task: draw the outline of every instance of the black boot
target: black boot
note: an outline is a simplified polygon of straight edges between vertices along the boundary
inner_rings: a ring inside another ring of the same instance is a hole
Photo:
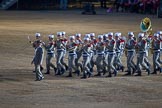
[[[136,69],[138,68],[134,68],[132,74],[136,73]]]
[[[61,71],[60,70],[56,70],[58,71],[54,74],[57,75],[61,75]]]
[[[101,76],[101,73],[99,72],[95,75],[93,76]]]
[[[66,70],[63,68],[62,67],[60,74],[63,75],[64,74]]]
[[[108,76],[105,77],[112,77],[112,73],[110,71]]]
[[[104,76],[106,73],[106,68],[104,68],[102,72]]]
[[[88,73],[88,77],[89,79],[92,75],[92,72],[88,72],[87,75]]]
[[[151,71],[149,70],[151,69],[147,69],[146,70],[148,73],[149,76]]]
[[[76,76],[80,76],[80,70],[76,70],[75,73],[78,75]]]
[[[139,72],[134,76],[142,76],[141,73],[141,71],[137,71]]]
[[[117,70],[114,70],[114,76],[117,76],[117,72],[118,74]]]
[[[44,68],[40,65],[40,71],[42,72]]]
[[[121,67],[120,69],[123,71],[121,72],[124,72],[124,68],[126,67],[122,66]]]
[[[162,73],[162,68],[160,66],[159,69],[160,73]]]
[[[87,74],[85,72],[81,78],[82,79],[86,79],[87,78]]]
[[[153,74],[157,74],[156,68],[155,70],[154,68],[154,72],[150,73]]]
[[[46,73],[43,74],[50,74],[50,71],[48,69]]]
[[[68,70],[68,66],[66,64],[65,66],[66,72]]]
[[[123,75],[125,76],[131,76],[131,71],[129,71],[125,74]]]
[[[69,75],[66,77],[72,77],[72,72],[69,72]]]
[[[55,66],[54,68],[54,73],[58,72],[57,71],[57,68]]]

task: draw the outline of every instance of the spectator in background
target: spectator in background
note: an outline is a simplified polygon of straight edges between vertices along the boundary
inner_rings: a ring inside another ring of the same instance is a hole
[[[156,14],[157,12],[158,6],[159,8],[160,0],[154,0],[152,1],[153,5],[153,9],[152,10],[153,14]]]
[[[60,0],[60,9],[66,10],[67,8],[68,0]]]
[[[138,3],[138,12],[140,13],[144,13],[145,9],[145,0],[139,0]]]
[[[123,11],[123,0],[115,0],[115,2],[116,12],[121,11]]]
[[[101,6],[101,8],[106,8],[106,0],[100,0]]]
[[[145,13],[153,14],[152,13],[152,9],[153,7],[152,0],[146,0],[145,3],[146,3],[145,8]]]
[[[128,12],[130,7],[130,0],[123,0],[123,7],[125,12]]]

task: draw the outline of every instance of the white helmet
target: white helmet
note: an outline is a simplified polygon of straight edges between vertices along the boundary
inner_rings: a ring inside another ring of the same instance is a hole
[[[103,34],[103,37],[108,38],[108,34]]]
[[[103,35],[98,35],[98,39],[103,39]]]
[[[134,37],[134,33],[132,32],[128,32],[128,36],[130,36]]]
[[[82,40],[87,41],[89,41],[91,39],[86,37]]]
[[[87,38],[90,38],[90,34],[85,34],[86,39]]]
[[[78,33],[74,36],[79,37],[81,37],[81,35],[82,34]]]
[[[158,33],[154,33],[154,37],[159,37],[159,34]]]
[[[67,33],[63,31],[61,32],[63,36],[64,35]]]
[[[109,36],[113,36],[113,32],[109,32],[108,35]]]
[[[120,37],[121,35],[122,34],[118,32],[116,33],[115,34],[116,37]]]
[[[143,38],[144,37],[144,33],[139,33],[138,36],[138,38]]]
[[[57,36],[61,36],[62,34],[62,32],[57,32]]]
[[[40,37],[42,35],[40,33],[36,33],[35,35],[36,37]]]
[[[92,37],[95,37],[95,33],[90,33],[91,38]]]
[[[48,37],[53,39],[54,37],[54,35],[49,35]]]
[[[160,35],[162,35],[162,31],[160,31],[156,32]]]
[[[74,40],[75,38],[75,36],[70,36],[69,38],[70,40]]]

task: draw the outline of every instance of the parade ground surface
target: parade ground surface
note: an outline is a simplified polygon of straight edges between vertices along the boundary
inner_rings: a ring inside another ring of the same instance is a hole
[[[140,30],[139,26],[142,18],[148,17],[151,19],[153,31],[162,30],[162,19],[158,19],[156,16],[150,15],[145,15],[132,13],[108,13],[104,10],[97,11],[97,15],[81,15],[81,11],[69,10],[71,11],[0,11],[0,108],[162,108],[162,74],[153,75],[147,76],[147,73],[143,70],[142,77],[128,76],[123,76],[126,72],[119,72],[117,77],[107,78],[105,76],[99,77],[92,77],[88,79],[81,79],[74,74],[72,78],[64,77],[68,74],[61,76],[54,76],[54,72],[51,70],[51,75],[45,75],[44,80],[40,81],[35,81],[35,75],[33,72],[34,66],[30,64],[34,54],[34,50],[27,40],[28,34],[33,41],[34,39],[34,34],[39,31],[42,35],[42,40],[47,41],[47,34],[55,34],[59,31],[66,31],[68,35],[73,35],[76,33],[81,33],[83,34],[93,32],[97,34],[101,34],[111,32],[121,32],[126,36],[128,31],[133,31],[137,35]],[[126,67],[126,59],[124,54],[122,60]],[[152,55],[149,55],[149,59],[152,64]],[[52,63],[56,63],[55,59],[53,59]],[[43,65],[45,68],[45,59]],[[43,72],[44,74],[46,70],[44,68]],[[94,73],[96,75],[96,68]],[[65,60],[67,61],[67,57]]]

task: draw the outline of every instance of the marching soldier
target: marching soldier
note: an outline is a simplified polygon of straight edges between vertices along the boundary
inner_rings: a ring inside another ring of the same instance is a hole
[[[45,43],[43,43],[43,47],[44,45],[46,52],[47,50],[46,61],[46,66],[47,72],[44,74],[50,74],[50,67],[52,67],[53,68],[55,73],[56,73],[57,69],[55,65],[51,63],[53,62],[51,62],[52,58],[56,55],[54,55],[54,51],[55,47],[54,49],[55,45],[54,40],[54,35],[49,35],[48,38],[49,36],[49,41],[48,45],[45,45]]]
[[[115,47],[116,54],[114,62],[116,66],[117,66],[119,70],[121,69],[123,73],[124,69],[124,66],[122,65],[121,58],[121,52],[122,48],[123,40],[119,39],[121,38],[121,33],[115,33],[116,49]]]
[[[65,72],[65,68],[62,62],[62,61],[64,57],[66,47],[63,42],[64,42],[62,38],[62,34],[63,33],[59,32],[57,34],[57,39],[55,43],[57,51],[57,62],[56,60],[57,64],[56,62],[57,66],[57,71],[56,75],[60,75],[64,73]]]
[[[84,39],[84,43],[82,47],[82,51],[83,63],[83,77],[82,78],[84,79],[88,77],[86,76],[90,77],[92,73],[90,71],[90,66],[89,68],[90,60],[90,55],[91,47],[92,47],[90,43],[89,44],[90,39],[86,37]]]
[[[60,32],[62,35],[62,42],[64,46],[66,46],[68,42],[67,38],[66,37],[66,32],[62,31],[64,32]],[[63,56],[61,60],[61,62],[65,67],[66,70],[68,70],[68,66],[67,65],[64,61],[64,58],[66,54],[66,47],[65,47]]]
[[[93,72],[93,68],[95,64],[95,60],[94,59],[96,58],[94,58],[96,54],[96,50],[97,40],[95,37],[95,33],[90,33],[90,43],[92,44],[91,55],[91,61],[90,59],[91,66],[90,71]]]
[[[32,42],[29,36],[28,37],[29,43],[32,44],[33,48],[36,49],[36,45],[38,40],[42,41],[41,38],[41,34],[39,33],[35,33],[35,37],[36,39],[33,43],[33,40]],[[41,71],[44,69],[42,65],[42,61],[41,63],[40,68]],[[34,70],[33,72],[35,72]]]
[[[147,42],[145,38],[144,40],[144,33],[139,33],[138,36],[138,41],[136,46],[137,50],[137,72],[138,74],[134,76],[141,76],[141,70],[140,65],[145,68],[148,73],[148,76],[150,74],[150,70],[149,66],[147,66],[144,60],[145,60],[147,47]]]
[[[160,48],[161,44],[160,46],[161,43],[159,39],[159,34],[155,33],[154,36],[154,38],[152,42],[153,58],[153,62],[154,72],[151,74],[157,74],[157,70],[159,70],[161,74],[162,70],[160,63],[159,64],[158,60],[160,56],[159,57],[160,53]]]
[[[35,40],[35,49],[36,47],[35,51],[35,55],[31,63],[32,65],[34,62],[35,67],[36,79],[36,81],[40,81],[44,78],[42,73],[40,69],[41,64],[43,60],[43,54],[42,41],[41,40],[37,40],[36,42]]]
[[[104,57],[105,45],[103,41],[103,36],[102,35],[98,35],[98,41],[96,47],[97,54],[96,63],[95,63],[97,67],[97,74],[94,76],[101,76],[101,72],[103,72],[103,63]]]
[[[127,49],[127,56],[126,54],[127,58],[127,63],[128,73],[124,74],[127,75],[131,75],[132,73],[131,72],[131,68],[133,70],[133,74],[134,74],[136,70],[135,66],[136,68],[134,61],[133,61],[135,54],[135,49],[136,41],[134,39],[134,33],[133,32],[129,32],[128,35],[128,40],[127,40],[125,48]]]
[[[104,56],[103,65],[103,75],[105,75],[107,71],[107,67],[108,55],[108,49],[106,45],[105,46]],[[108,43],[109,42],[108,38],[108,34],[103,34],[103,38],[104,44]]]
[[[90,62],[88,63],[88,67],[89,67],[91,74],[93,71],[93,66],[92,62],[93,56],[93,46],[91,42],[91,38],[90,34],[85,34],[85,37],[83,38],[89,38],[89,44],[91,45],[90,54]]]
[[[160,49],[161,47],[160,52],[158,61],[161,65],[162,63],[162,59],[161,61],[160,56],[162,53],[162,31],[158,31],[159,37],[159,39],[161,43]]]
[[[113,33],[111,32],[109,33],[108,34],[108,38],[109,40],[107,44],[106,42],[106,45],[108,49],[108,56],[107,61],[108,71],[109,73],[107,77],[112,77],[112,73],[111,70],[115,71],[114,72],[114,76],[118,75],[117,74],[117,71],[115,67],[114,66],[115,51],[116,43],[114,38],[113,37]]]
[[[79,67],[81,68],[81,72],[82,70],[82,65],[79,61],[80,57],[81,59],[82,54],[82,50],[81,49],[83,42],[81,39],[81,34],[79,33],[75,35],[76,37],[76,41],[77,47],[76,52],[77,56],[75,60],[75,64],[77,69],[75,73],[78,73],[78,76],[80,72]]]
[[[69,53],[68,60],[69,74],[67,77],[72,77],[72,71],[74,68],[75,72],[77,69],[75,65],[75,59],[77,55],[76,54],[77,45],[75,41],[75,36],[70,36],[70,41],[68,45],[67,44],[67,49]],[[78,73],[78,77],[79,75],[81,73]]]

